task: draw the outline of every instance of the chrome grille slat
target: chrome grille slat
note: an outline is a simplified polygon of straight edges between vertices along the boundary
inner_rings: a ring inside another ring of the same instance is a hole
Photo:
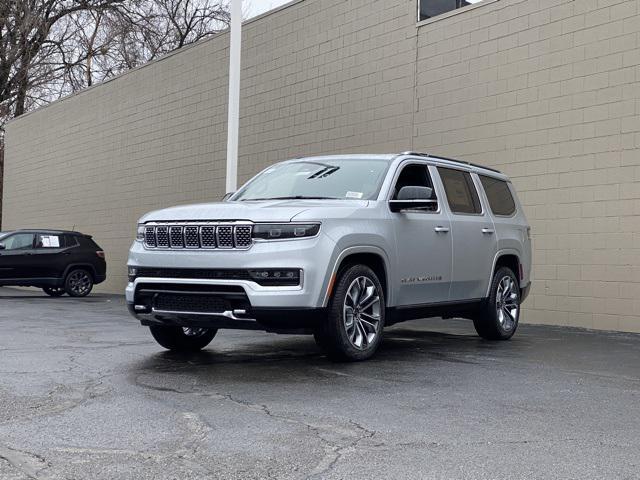
[[[200,229],[200,242],[202,248],[211,249],[216,248],[217,244],[215,238],[215,226],[201,226]]]
[[[252,235],[253,229],[253,224],[245,222],[218,223],[214,221],[208,222],[194,222],[182,224],[178,222],[156,223],[148,224],[145,229],[144,247],[150,249],[188,249],[192,250],[203,249],[244,250],[251,248],[253,241]]]
[[[145,246],[149,247],[154,248],[157,246],[156,239],[156,232],[154,227],[146,227],[145,230]]]
[[[169,248],[169,228],[166,226],[157,226],[156,229],[156,240],[158,248]]]
[[[169,230],[170,236],[169,234],[170,240],[170,248],[184,248],[183,226],[171,226]]]
[[[199,228],[196,226],[186,226],[184,229],[184,244],[186,248],[200,248],[199,232]]]
[[[233,235],[233,226],[222,225],[217,227],[216,232],[216,237],[218,248],[223,249],[230,249],[234,248]]]

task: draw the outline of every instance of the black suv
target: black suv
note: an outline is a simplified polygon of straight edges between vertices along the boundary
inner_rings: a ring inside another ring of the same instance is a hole
[[[60,296],[65,293],[74,297],[84,297],[90,293],[94,285],[103,282],[106,278],[106,265],[104,251],[92,240],[91,236],[72,231],[50,230],[20,230],[0,233],[0,286],[29,286],[41,288],[50,296]]]

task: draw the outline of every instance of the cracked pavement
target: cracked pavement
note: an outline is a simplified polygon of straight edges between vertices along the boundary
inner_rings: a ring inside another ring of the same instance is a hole
[[[523,325],[512,342],[492,343],[478,339],[470,322],[438,319],[404,323],[389,329],[379,354],[368,363],[332,364],[321,353],[310,336],[280,336],[259,332],[221,331],[206,350],[196,355],[169,354],[156,345],[147,330],[127,315],[121,296],[94,295],[84,299],[50,298],[34,292],[0,287],[0,479],[277,479],[502,479],[513,478],[640,479],[640,335]]]

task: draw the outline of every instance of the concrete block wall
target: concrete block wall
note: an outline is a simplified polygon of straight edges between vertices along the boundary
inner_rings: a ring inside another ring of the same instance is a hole
[[[325,153],[427,151],[495,166],[512,176],[532,224],[535,250],[534,287],[523,321],[640,332],[640,2],[633,0],[489,0],[446,16],[416,24],[417,0],[298,0],[246,24],[243,34],[241,126],[239,178],[243,181],[273,162],[300,155]],[[224,194],[228,36],[223,34],[12,122],[7,129],[5,227],[49,226],[90,231],[107,252],[111,277],[101,290],[120,292],[125,284],[126,252],[134,234],[136,219],[147,210],[183,203],[216,200]]]
[[[535,262],[532,295],[526,306],[525,317],[528,322],[548,323],[615,330],[640,331],[640,3],[636,0],[501,0],[419,27],[417,95],[420,102],[415,117],[414,143],[417,147],[497,167],[512,176],[532,226]]]

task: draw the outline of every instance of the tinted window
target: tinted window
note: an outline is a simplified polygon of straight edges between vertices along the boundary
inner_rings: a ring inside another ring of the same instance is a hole
[[[34,234],[28,233],[21,234],[12,235],[3,239],[2,242],[5,246],[5,250],[27,250],[33,248],[33,244]]]
[[[396,182],[392,199],[397,199],[397,195],[403,187],[412,186],[434,188],[431,179],[427,165],[415,164],[404,166]],[[436,202],[431,207],[420,210],[434,211],[438,211],[438,206]],[[432,199],[437,200],[435,193],[433,189]]]
[[[447,12],[473,4],[478,3],[483,0],[419,0],[420,10],[420,20],[424,20]]]
[[[61,236],[53,234],[37,234],[36,243],[36,248],[60,248],[64,245],[61,244]]]
[[[64,246],[67,247],[72,247],[79,246],[78,238],[74,235],[65,235],[64,238]]]
[[[467,172],[453,169],[443,168],[438,168],[441,178],[443,182],[449,205],[453,213],[474,214],[481,213],[481,207],[478,195],[472,180],[471,175]]]
[[[491,210],[496,215],[511,216],[516,210],[515,202],[508,185],[507,182],[487,176],[480,176],[481,182],[487,196]]]

